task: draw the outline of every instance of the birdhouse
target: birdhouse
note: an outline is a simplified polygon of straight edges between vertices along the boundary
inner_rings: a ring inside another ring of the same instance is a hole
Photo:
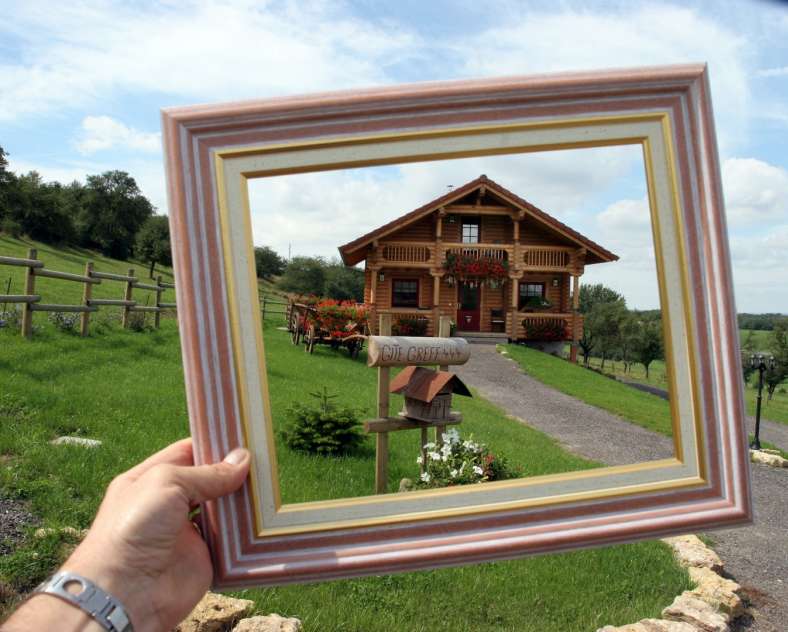
[[[455,374],[445,371],[437,371],[424,367],[408,366],[391,381],[389,390],[393,393],[402,394],[404,398],[404,406],[401,415],[407,418],[427,422],[439,422],[451,419],[451,407],[453,394],[471,397],[471,393],[462,381]]]

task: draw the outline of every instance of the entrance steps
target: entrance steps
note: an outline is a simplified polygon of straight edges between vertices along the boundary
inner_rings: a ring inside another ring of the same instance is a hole
[[[466,339],[471,344],[489,344],[493,345],[500,344],[508,344],[508,338],[505,333],[476,332],[477,331],[463,331],[457,330],[454,335]]]

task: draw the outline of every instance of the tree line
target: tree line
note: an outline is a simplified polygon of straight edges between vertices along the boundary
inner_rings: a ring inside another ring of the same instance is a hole
[[[656,360],[664,359],[661,314],[659,310],[636,311],[628,309],[623,295],[602,284],[580,286],[579,307],[584,317],[582,336],[579,342],[586,368],[591,356],[602,358],[601,370],[607,360],[619,361],[623,362],[625,372],[629,372],[633,363],[643,364],[648,379],[650,365]]]
[[[278,276],[277,286],[282,290],[298,294],[323,296],[339,300],[352,300],[358,302],[364,302],[364,272],[360,269],[347,267],[338,260],[327,260],[322,257],[296,256],[287,262],[269,247],[256,247],[255,253],[258,278],[269,279]]]
[[[93,249],[113,258],[124,260],[135,257],[149,263],[152,276],[154,264],[171,265],[168,217],[156,214],[156,209],[142,193],[133,177],[126,172],[115,170],[95,175],[88,175],[84,184],[76,181],[66,185],[58,182],[45,182],[35,170],[25,174],[17,174],[9,170],[6,152],[0,146],[0,231],[15,237],[26,236],[32,239],[59,246],[75,246]]]

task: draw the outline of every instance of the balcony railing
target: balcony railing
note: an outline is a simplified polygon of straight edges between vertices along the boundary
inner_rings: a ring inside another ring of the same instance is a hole
[[[515,246],[509,245],[462,244],[460,243],[444,243],[445,254],[452,254],[460,256],[468,256],[478,258],[486,258],[499,261],[508,260]]]
[[[539,270],[562,271],[567,270],[570,266],[572,262],[572,248],[557,246],[522,246],[523,258],[523,263],[526,270]]]
[[[431,261],[434,246],[430,244],[419,244],[411,242],[388,242],[382,245],[381,254],[382,260],[386,262],[419,263],[427,263]]]

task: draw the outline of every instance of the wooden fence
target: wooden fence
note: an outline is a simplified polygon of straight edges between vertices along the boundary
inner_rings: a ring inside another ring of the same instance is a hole
[[[266,314],[271,315],[282,315],[287,318],[289,315],[289,311],[288,307],[289,303],[282,301],[275,300],[263,295],[260,299],[262,316],[262,320],[265,320]],[[279,310],[274,306],[281,306]]]
[[[115,306],[122,308],[121,322],[124,329],[128,327],[131,312],[154,313],[154,327],[159,328],[161,312],[166,309],[176,309],[176,303],[161,302],[161,295],[167,288],[174,288],[175,284],[163,282],[160,274],[154,284],[141,283],[134,273],[134,269],[129,267],[127,275],[95,271],[93,262],[86,262],[83,275],[47,269],[42,261],[37,259],[37,250],[29,249],[27,258],[20,258],[0,256],[0,264],[25,267],[24,295],[0,295],[0,303],[22,303],[21,334],[28,339],[32,334],[32,318],[34,312],[63,312],[80,313],[80,334],[87,337],[89,330],[90,314],[97,311],[102,307]],[[41,302],[42,296],[35,293],[36,277],[50,278],[80,283],[84,285],[81,304],[49,304]],[[123,299],[92,299],[92,286],[103,281],[111,281],[125,283]],[[134,289],[155,292],[155,305],[138,305],[133,296]]]

